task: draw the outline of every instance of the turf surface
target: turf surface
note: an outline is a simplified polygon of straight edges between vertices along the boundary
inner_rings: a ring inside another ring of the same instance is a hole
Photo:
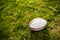
[[[0,0],[0,40],[60,40],[60,1],[58,0]],[[48,23],[47,22],[46,28],[40,31],[36,32],[30,30],[28,25],[31,20],[35,18],[42,18],[46,19]]]

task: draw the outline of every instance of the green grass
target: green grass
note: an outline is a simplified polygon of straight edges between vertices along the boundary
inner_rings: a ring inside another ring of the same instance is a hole
[[[60,40],[60,2],[59,4],[60,1],[58,0],[49,0],[51,1],[47,0],[0,0],[0,40]],[[47,22],[46,28],[40,31],[36,32],[30,30],[28,25],[31,20],[35,18],[42,18],[46,19],[48,23]]]

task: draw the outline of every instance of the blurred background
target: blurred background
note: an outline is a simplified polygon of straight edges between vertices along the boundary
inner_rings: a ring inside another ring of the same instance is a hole
[[[60,0],[0,0],[0,40],[60,40]],[[28,25],[31,20],[35,18],[43,18],[47,20],[48,24],[47,23],[46,28],[40,31],[36,32],[30,30]]]

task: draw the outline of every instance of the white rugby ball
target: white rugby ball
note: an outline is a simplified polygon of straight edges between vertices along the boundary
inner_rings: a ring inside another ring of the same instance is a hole
[[[31,30],[36,31],[44,29],[46,24],[47,24],[47,21],[45,19],[41,18],[37,18],[33,19],[31,22],[30,20],[29,26]]]

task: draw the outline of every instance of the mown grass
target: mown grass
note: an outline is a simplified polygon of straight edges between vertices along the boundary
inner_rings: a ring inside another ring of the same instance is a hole
[[[0,0],[0,40],[60,40],[60,2],[59,4],[60,1],[58,0],[49,0],[51,1],[47,0]],[[46,28],[42,30],[37,32],[31,31],[30,30],[28,25],[31,20],[35,18],[39,18],[37,17],[46,19],[48,23],[47,22]]]

